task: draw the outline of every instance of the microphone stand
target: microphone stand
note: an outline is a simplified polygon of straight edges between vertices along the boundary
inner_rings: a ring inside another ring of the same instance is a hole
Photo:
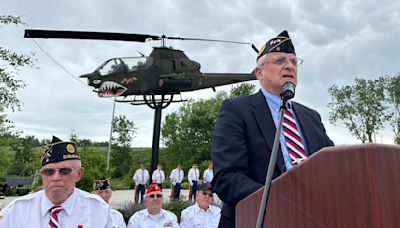
[[[278,126],[277,126],[272,150],[268,167],[262,199],[258,215],[257,221],[256,228],[261,228],[263,223],[266,206],[271,182],[273,173],[275,168],[277,156],[277,154],[280,143],[279,144],[281,133],[283,120],[284,112],[287,108],[286,109],[286,104],[289,99],[288,99],[283,96],[282,97],[282,103],[280,109]]]

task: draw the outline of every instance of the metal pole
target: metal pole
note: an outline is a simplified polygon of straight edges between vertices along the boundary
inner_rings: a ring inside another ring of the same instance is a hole
[[[277,127],[275,135],[273,147],[268,167],[263,194],[258,215],[257,221],[256,228],[261,228],[264,220],[265,211],[271,182],[276,163],[277,155],[281,133],[283,118],[284,111],[286,110],[286,104],[287,100],[283,100],[280,109],[278,126]]]
[[[110,132],[109,138],[109,142],[107,150],[107,167],[106,169],[108,173],[109,170],[110,157],[111,147],[112,136],[113,128],[113,123],[115,111],[116,99],[114,96],[113,108],[111,121]]]
[[[155,108],[154,124],[153,129],[153,137],[152,148],[151,167],[151,172],[153,172],[156,168],[156,166],[158,162],[159,150],[160,130],[161,120],[162,108],[162,104],[158,104]]]

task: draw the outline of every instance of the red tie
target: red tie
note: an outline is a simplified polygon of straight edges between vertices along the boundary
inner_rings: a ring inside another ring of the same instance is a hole
[[[283,131],[285,138],[287,149],[293,165],[297,165],[308,157],[304,149],[304,146],[302,141],[300,135],[296,122],[295,118],[291,111],[287,109],[284,114],[283,125]]]
[[[54,205],[56,206],[53,206],[49,209],[51,217],[50,216],[50,220],[48,224],[48,228],[60,228],[60,225],[58,220],[57,213],[59,213],[62,209],[62,207],[60,206]]]

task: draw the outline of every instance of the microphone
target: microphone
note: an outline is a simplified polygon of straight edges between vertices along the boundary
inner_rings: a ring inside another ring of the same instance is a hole
[[[295,84],[289,81],[283,84],[282,91],[280,94],[281,98],[285,100],[287,100],[292,99],[295,95]]]

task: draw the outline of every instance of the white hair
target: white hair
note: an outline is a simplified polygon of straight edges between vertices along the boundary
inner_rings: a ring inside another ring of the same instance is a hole
[[[260,57],[257,61],[257,66],[255,67],[260,67],[264,64],[267,57],[267,54],[264,54],[264,55]]]

